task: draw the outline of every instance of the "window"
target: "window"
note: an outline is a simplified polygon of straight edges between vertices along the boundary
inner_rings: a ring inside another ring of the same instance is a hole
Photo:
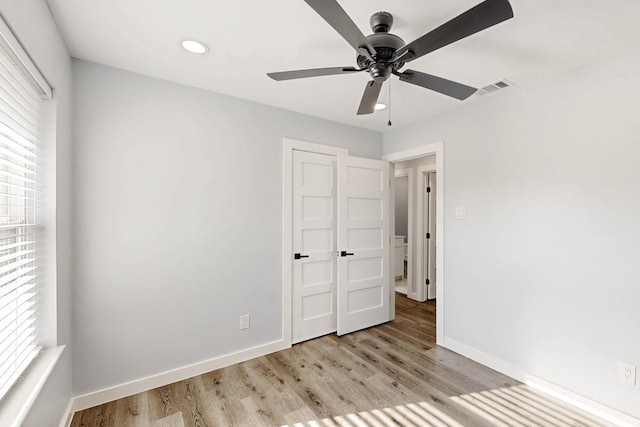
[[[0,24],[0,400],[4,397],[39,352],[38,329],[38,295],[41,260],[41,234],[42,230],[41,207],[42,170],[40,142],[41,138],[40,115],[43,104],[51,95],[51,90],[3,20]]]

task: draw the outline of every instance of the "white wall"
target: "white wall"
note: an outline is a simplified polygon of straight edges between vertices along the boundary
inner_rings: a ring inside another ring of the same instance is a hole
[[[532,86],[510,88],[433,119],[387,133],[384,137],[384,153],[399,151],[432,142],[445,140],[445,333],[448,338],[512,364],[529,373],[624,412],[640,418],[640,387],[620,383],[616,378],[617,360],[640,366],[638,258],[640,253],[640,125],[637,106],[640,95],[640,58],[636,54],[602,58],[602,62]],[[467,220],[454,220],[455,206],[467,206]]]
[[[349,148],[352,155],[380,159],[383,139],[380,134],[86,62],[74,61],[76,210],[75,215],[77,252],[73,304],[74,326],[74,393],[82,394],[281,339],[282,165],[282,137],[286,137]],[[251,314],[251,329],[239,331],[239,316]]]
[[[0,0],[0,12],[8,23],[54,90],[54,97],[57,104],[57,119],[55,173],[57,200],[56,212],[57,242],[57,291],[55,295],[47,292],[41,296],[54,302],[52,307],[46,307],[46,314],[55,320],[57,310],[57,325],[43,324],[46,336],[45,341],[51,345],[66,344],[66,349],[31,410],[23,426],[44,426],[57,424],[63,415],[71,395],[71,262],[72,258],[71,237],[71,103],[71,60],[54,21],[44,0],[19,1],[11,0]]]

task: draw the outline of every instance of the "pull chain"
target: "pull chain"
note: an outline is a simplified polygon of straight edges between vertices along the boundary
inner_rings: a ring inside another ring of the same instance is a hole
[[[388,104],[388,126],[392,126],[391,117],[391,82],[389,79],[389,83],[388,87],[389,91],[388,102],[389,106]]]

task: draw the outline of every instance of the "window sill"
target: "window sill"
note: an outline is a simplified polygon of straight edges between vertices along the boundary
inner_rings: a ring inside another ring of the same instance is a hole
[[[5,399],[0,406],[0,426],[7,426],[16,427],[21,426],[30,409],[64,350],[65,346],[58,347],[42,351],[27,370],[22,380],[18,382]]]

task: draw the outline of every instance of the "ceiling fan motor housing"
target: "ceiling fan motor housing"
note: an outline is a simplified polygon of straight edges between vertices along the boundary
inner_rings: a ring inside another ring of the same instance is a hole
[[[404,65],[404,62],[393,62],[394,56],[396,51],[405,45],[405,42],[399,37],[389,32],[393,23],[393,18],[391,14],[387,12],[377,12],[371,16],[370,23],[374,33],[366,37],[376,51],[375,62],[363,55],[358,55],[357,59],[357,63],[360,68],[368,69],[371,76],[375,81],[384,82],[391,74],[393,69],[398,70]]]

